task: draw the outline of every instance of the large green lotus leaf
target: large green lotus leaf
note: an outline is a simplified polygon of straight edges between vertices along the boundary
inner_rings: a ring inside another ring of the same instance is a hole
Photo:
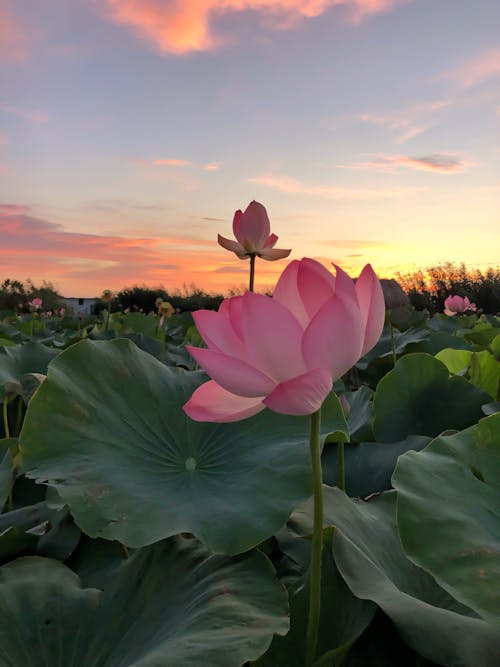
[[[117,542],[107,540],[90,538],[83,533],[77,547],[66,563],[70,569],[77,573],[81,580],[83,588],[98,588],[103,590],[110,578],[123,561],[125,553],[124,547]]]
[[[0,441],[0,515],[11,488],[11,484],[13,480],[13,471],[12,458],[10,448],[17,445],[17,438],[2,438]]]
[[[33,505],[23,507],[4,513],[0,515],[0,531],[4,531],[11,527],[17,528],[23,531],[28,531],[48,521],[51,515],[51,510],[46,502],[40,502]]]
[[[500,361],[500,334],[497,334],[491,343],[490,346],[491,351],[494,357],[497,361]]]
[[[463,374],[468,371],[471,383],[487,392],[495,400],[498,396],[500,381],[500,361],[496,360],[492,354],[487,350],[476,352],[461,350],[453,350],[447,348],[436,354],[436,358],[445,364],[450,372],[454,374]]]
[[[406,556],[401,545],[396,524],[396,491],[390,491],[374,497],[367,502],[349,498],[338,489],[324,486],[325,525],[336,525],[333,537],[333,552],[338,569],[353,593],[359,598],[372,600],[389,616],[408,645],[427,658],[443,665],[466,667],[496,667],[500,662],[500,632],[450,595],[429,574],[412,563]],[[289,530],[296,535],[309,535],[312,530],[312,501],[293,513],[288,523]]]
[[[405,666],[430,667],[436,664],[425,659],[418,655],[404,642],[391,621],[379,608],[374,619],[367,629],[350,650],[346,660],[341,667],[400,667]]]
[[[8,561],[23,555],[35,553],[38,541],[38,537],[31,533],[25,532],[15,527],[11,527],[0,533],[0,565]]]
[[[469,330],[476,326],[478,322],[477,316],[473,314],[468,315],[462,314],[458,316],[448,316],[443,313],[436,313],[427,323],[427,327],[431,330],[448,333],[454,335],[455,335],[462,330],[464,331]]]
[[[471,358],[474,353],[470,350],[461,349],[463,350],[448,348],[444,348],[434,356],[447,367],[450,373],[457,375],[463,375],[469,367]]]
[[[496,360],[489,351],[485,350],[473,354],[469,371],[471,383],[487,391],[494,400],[500,399],[500,361]]]
[[[142,313],[136,312],[130,312],[123,315],[123,332],[130,332],[141,333],[147,336],[154,338],[158,336],[158,318],[151,316],[147,316]]]
[[[272,567],[266,557],[257,551],[235,558],[215,556],[193,538],[175,537],[139,551],[116,570],[102,593],[95,589],[82,589],[77,575],[57,561],[35,557],[18,559],[0,569],[0,663],[6,667],[133,667],[240,667],[245,661],[257,658],[267,649],[274,633],[284,633],[288,630],[287,594],[276,580]]]
[[[4,385],[7,382],[15,382],[20,383],[23,376],[29,373],[35,373],[46,374],[48,366],[52,359],[59,355],[61,351],[44,346],[38,342],[29,342],[22,345],[18,345],[14,347],[6,347],[0,348],[0,401],[2,401],[5,394]]]
[[[373,442],[365,442],[344,445],[346,491],[349,495],[363,498],[376,493],[392,488],[391,479],[398,457],[409,450],[421,450],[432,440],[427,436],[412,435],[401,441],[385,443]],[[337,444],[329,443],[324,448],[322,456],[323,479],[327,485],[334,486],[338,485],[338,473]]]
[[[331,550],[325,547],[323,551],[322,567],[321,608],[315,667],[341,667],[349,649],[370,623],[377,608],[373,603],[357,598],[353,595],[340,575],[332,557]],[[309,604],[309,572],[304,577],[295,582],[289,591],[290,599],[290,632],[284,637],[275,636],[269,650],[258,660],[252,664],[256,667],[304,667]],[[310,551],[311,545],[310,540],[303,540]]]
[[[385,327],[383,332],[378,342],[365,356],[360,359],[355,366],[361,370],[366,369],[370,363],[379,358],[392,356],[392,337],[389,327]],[[428,338],[429,332],[424,329],[410,328],[403,332],[394,330],[394,335],[395,351],[397,355],[403,354],[407,346],[413,344],[420,343]]]
[[[66,350],[51,365],[47,378],[29,404],[20,440],[24,466],[29,476],[56,488],[63,501],[68,504],[77,524],[90,536],[117,540],[131,547],[140,547],[181,532],[193,533],[214,550],[226,553],[239,553],[266,539],[281,527],[293,509],[312,493],[308,443],[309,419],[275,414],[267,410],[250,419],[231,424],[197,423],[188,418],[181,407],[206,377],[203,373],[167,367],[124,339],[108,342],[83,341]],[[343,427],[344,421],[338,399],[332,394],[326,404],[322,428],[324,435]]]
[[[472,348],[472,344],[466,341],[461,337],[447,333],[441,332],[431,332],[427,340],[423,342],[408,346],[407,352],[420,352],[429,354],[433,356],[445,348],[457,349],[458,350],[469,350]]]
[[[81,537],[81,531],[75,524],[66,507],[60,510],[52,512],[44,533],[41,535],[37,545],[37,554],[43,556],[56,559],[65,562],[76,549]]]
[[[398,492],[398,525],[404,549],[413,561],[430,572],[443,587],[459,600],[473,609],[482,617],[500,627],[500,413],[481,419],[478,425],[456,434],[437,438],[422,453],[410,452],[400,458],[392,481]]]
[[[493,341],[499,333],[500,327],[500,323],[498,320],[494,323],[479,321],[471,331],[465,333],[463,337],[482,348],[486,349]]]
[[[373,392],[368,386],[364,385],[357,390],[352,392],[346,392],[343,394],[349,405],[350,411],[348,417],[348,425],[349,439],[350,443],[371,440],[373,436],[372,422],[373,418],[372,409],[372,404]]]
[[[0,338],[3,339],[3,338],[7,339],[9,347],[12,342],[16,343],[21,341],[21,334],[18,329],[7,321],[0,321]]]
[[[489,395],[460,376],[450,376],[446,366],[434,357],[423,353],[415,353],[404,357],[397,362],[393,370],[380,381],[375,394],[374,403],[374,430],[377,441],[392,442],[404,439],[411,434],[425,435],[433,437],[448,429],[462,430],[477,422],[483,415],[481,406],[491,400]]]

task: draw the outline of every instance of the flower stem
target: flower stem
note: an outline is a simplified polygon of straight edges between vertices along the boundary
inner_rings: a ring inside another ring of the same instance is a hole
[[[395,334],[393,325],[390,323],[391,340],[392,352],[392,357],[393,365],[394,367],[397,361],[396,347],[395,340]]]
[[[254,291],[254,287],[255,267],[255,263],[256,255],[254,254],[250,254],[250,270],[249,287],[249,291],[252,292]]]
[[[311,415],[310,432],[310,447],[312,470],[314,507],[314,518],[311,555],[309,613],[306,642],[306,667],[310,667],[315,661],[320,614],[321,590],[321,572],[323,537],[323,499],[320,436],[321,411],[319,410]]]
[[[24,412],[23,407],[24,409],[24,403],[23,399],[21,395],[19,395],[18,398],[17,413],[16,428],[15,433],[17,437],[20,433],[22,427]]]
[[[10,434],[8,416],[8,396],[6,395],[4,396],[3,407],[3,422],[4,426],[5,438],[10,438]]]
[[[339,489],[345,492],[345,463],[344,452],[345,446],[343,442],[339,442],[337,445],[338,478],[337,485]]]

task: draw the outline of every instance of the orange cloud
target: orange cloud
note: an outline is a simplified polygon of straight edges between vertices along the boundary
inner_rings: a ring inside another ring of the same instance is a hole
[[[16,63],[25,61],[28,55],[27,46],[27,39],[16,18],[3,6],[0,10],[0,64],[5,63],[12,62]]]
[[[179,55],[194,51],[202,51],[214,49],[223,44],[223,37],[213,33],[213,20],[219,16],[232,12],[257,11],[270,19],[271,27],[285,29],[292,27],[296,24],[297,20],[316,17],[332,7],[341,5],[349,8],[354,22],[358,22],[366,15],[386,11],[396,5],[409,0],[169,0],[105,0],[109,18],[117,23],[131,26],[141,36],[153,44],[158,50]]]
[[[493,48],[482,53],[474,59],[464,63],[456,68],[444,71],[437,76],[437,79],[447,79],[452,81],[461,87],[470,87],[481,83],[487,80],[500,75],[500,48]]]
[[[214,171],[219,169],[220,168],[220,164],[216,162],[211,162],[203,165],[203,169],[207,171]]]
[[[466,167],[471,166],[472,163],[454,154],[444,153],[436,153],[425,156],[419,157],[414,157],[402,155],[376,155],[373,160],[362,162],[354,163],[350,165],[337,165],[338,168],[358,170],[365,170],[378,171],[384,173],[395,173],[396,168],[403,167],[421,171],[429,171],[444,174],[456,174],[464,171]]]
[[[292,194],[304,194],[322,197],[328,199],[348,199],[361,200],[375,198],[392,198],[405,196],[413,193],[418,189],[414,188],[378,189],[356,188],[329,186],[316,186],[305,184],[297,179],[285,176],[277,176],[269,174],[246,179],[247,181]]]
[[[1,204],[0,209],[0,256],[1,278],[16,278],[25,279],[28,275],[36,283],[46,280],[52,281],[64,296],[93,296],[107,289],[117,290],[135,284],[162,285],[171,290],[187,285],[195,284],[207,290],[217,290],[224,293],[231,288],[239,289],[246,281],[248,265],[235,259],[217,245],[215,231],[212,239],[190,238],[186,233],[182,236],[158,236],[150,238],[131,238],[115,235],[71,233],[62,225],[26,215],[27,208],[16,204]],[[259,274],[260,286],[273,285],[284,266],[282,263],[261,263]]]

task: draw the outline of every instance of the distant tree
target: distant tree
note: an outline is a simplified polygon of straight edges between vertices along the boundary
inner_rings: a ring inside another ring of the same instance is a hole
[[[0,284],[0,310],[21,311],[25,302],[27,301],[26,291],[23,282],[16,280],[12,280],[7,278]]]
[[[193,311],[201,309],[217,309],[224,297],[222,295],[210,294],[192,284],[188,286],[184,285],[182,289],[169,292],[162,287],[154,288],[150,288],[146,286],[135,286],[125,288],[117,293],[117,302],[120,309],[141,310],[146,313],[152,311],[156,311],[156,300],[159,298],[170,303],[176,309],[183,311]]]
[[[50,282],[43,281],[41,286],[37,286],[29,279],[24,282],[14,279],[5,279],[0,286],[0,310],[11,310],[17,312],[30,312],[29,302],[36,298],[42,298],[42,311],[51,310],[55,312],[65,304],[62,297]]]
[[[167,293],[163,287],[156,288],[152,288],[145,286],[134,286],[132,287],[127,287],[118,292],[116,296],[116,300],[122,310],[129,309],[132,311],[141,311],[147,313],[151,311],[156,311],[156,299],[159,297],[168,302]]]
[[[443,312],[445,298],[451,294],[467,297],[473,302],[485,313],[494,314],[500,312],[500,268],[488,268],[484,274],[478,270],[469,270],[464,263],[458,264],[447,263],[428,267],[425,271],[419,270],[411,274],[398,275],[399,282],[408,295],[413,306],[419,310],[428,309],[430,313]]]

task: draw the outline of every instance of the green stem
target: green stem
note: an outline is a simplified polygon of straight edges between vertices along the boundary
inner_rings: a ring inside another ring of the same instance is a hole
[[[14,507],[13,498],[13,492],[16,474],[16,472],[14,468],[11,473],[11,477],[9,482],[9,486],[7,504],[7,511],[9,512],[13,511],[13,505]]]
[[[164,363],[166,355],[167,343],[167,335],[165,331],[163,334],[162,346],[160,350],[160,356],[159,358],[162,363]]]
[[[338,483],[337,481],[338,488],[345,492],[345,465],[344,450],[345,446],[343,442],[339,442],[341,443],[337,443],[337,450],[338,472]]]
[[[4,396],[3,409],[3,422],[4,426],[5,438],[10,438],[10,434],[8,416],[8,396],[6,395]]]
[[[23,399],[21,395],[19,395],[18,398],[17,412],[16,427],[15,433],[17,437],[18,436],[21,430],[23,419],[23,408],[24,404]]]
[[[249,291],[251,292],[255,291],[254,290],[255,265],[256,255],[254,254],[250,254],[250,270],[249,287]]]
[[[110,310],[110,304],[108,304],[106,319],[105,326],[105,331],[107,331],[109,326]]]
[[[314,661],[316,654],[320,613],[321,591],[321,572],[323,532],[323,499],[322,478],[320,436],[321,410],[319,410],[311,415],[310,432],[310,447],[312,470],[314,509],[314,518],[311,555],[309,613],[306,643],[306,667],[310,667]]]
[[[397,361],[396,349],[395,338],[394,328],[391,322],[390,325],[391,338],[392,352],[392,357],[393,365],[394,367]]]

